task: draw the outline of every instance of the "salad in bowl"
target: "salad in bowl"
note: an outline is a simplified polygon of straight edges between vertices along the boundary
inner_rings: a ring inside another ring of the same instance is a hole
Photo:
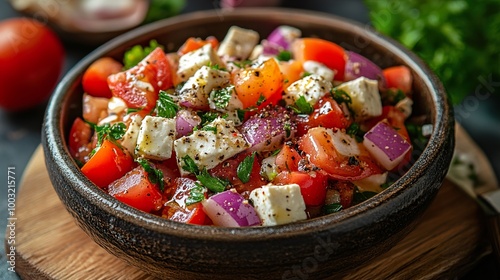
[[[439,190],[451,162],[454,140],[452,110],[444,88],[429,68],[415,55],[394,41],[347,20],[330,15],[299,10],[250,8],[231,10],[210,10],[179,16],[138,28],[114,39],[95,50],[68,72],[57,87],[47,107],[42,134],[45,162],[55,191],[78,225],[98,244],[114,255],[156,277],[174,279],[254,279],[341,278],[342,274],[387,251],[411,230]]]
[[[288,25],[279,26],[263,39],[257,31],[233,25],[220,42],[216,37],[188,37],[180,48],[168,52],[153,39],[148,46],[137,45],[127,51],[122,62],[111,57],[101,57],[86,69],[82,77],[83,109],[81,116],[75,119],[67,137],[70,153],[81,168],[82,173],[100,188],[118,200],[142,211],[182,223],[228,227],[269,226],[286,224],[339,212],[363,201],[384,190],[410,167],[414,137],[424,139],[432,133],[432,125],[411,123],[413,78],[409,68],[403,65],[381,68],[367,58],[328,40],[302,35],[301,29]]]

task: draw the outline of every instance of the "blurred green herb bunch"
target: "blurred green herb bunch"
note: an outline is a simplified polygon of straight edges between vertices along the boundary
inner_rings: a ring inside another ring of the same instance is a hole
[[[469,94],[473,93],[485,83],[494,84],[498,84],[500,80],[500,0],[450,0],[446,1],[424,0],[364,0],[369,11],[372,24],[376,30],[397,40],[420,56],[434,71],[443,83],[454,104],[458,103]],[[497,95],[500,89],[494,91]]]

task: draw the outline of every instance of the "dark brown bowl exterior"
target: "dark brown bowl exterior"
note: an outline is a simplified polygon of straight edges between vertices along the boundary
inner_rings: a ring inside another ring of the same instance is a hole
[[[54,187],[61,200],[80,226],[92,239],[111,253],[152,274],[164,278],[186,279],[193,278],[317,279],[333,277],[385,252],[412,229],[416,220],[432,200],[443,182],[451,160],[454,143],[452,108],[441,84],[424,63],[414,55],[393,41],[373,32],[368,28],[333,16],[296,10],[272,9],[242,9],[229,12],[215,10],[185,15],[152,24],[125,34],[100,47],[80,62],[63,78],[47,108],[42,135],[47,168]],[[336,42],[345,48],[361,53],[383,67],[403,64],[410,68],[414,77],[414,99],[417,105],[415,113],[428,115],[427,121],[435,125],[427,147],[416,147],[418,157],[413,159],[413,166],[394,184],[381,193],[363,203],[339,213],[292,224],[273,227],[224,228],[188,225],[169,221],[141,212],[117,201],[92,184],[81,172],[68,153],[66,138],[73,119],[80,114],[82,90],[80,84],[82,73],[91,62],[102,56],[112,56],[120,60],[125,49],[137,44],[147,44],[150,39],[156,39],[170,51],[178,48],[187,37],[215,35],[221,40],[229,27],[235,25],[256,30],[264,37],[277,26],[287,24],[300,28],[305,36],[315,36]]]

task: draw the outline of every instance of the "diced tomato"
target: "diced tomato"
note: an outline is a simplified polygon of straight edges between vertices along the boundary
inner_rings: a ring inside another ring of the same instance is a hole
[[[254,189],[262,186],[266,184],[266,181],[260,176],[260,172],[261,166],[260,161],[256,155],[250,174],[250,179],[247,183],[243,183],[239,178],[237,174],[237,169],[239,165],[246,157],[251,156],[250,152],[245,151],[234,156],[228,159],[208,171],[213,176],[215,176],[228,181],[240,194],[248,193]]]
[[[335,71],[334,80],[343,81],[346,62],[346,55],[344,49],[340,46],[332,42],[317,38],[304,38],[295,40],[292,46],[292,54],[295,59],[302,62],[310,60],[319,62],[325,65],[329,68]]]
[[[295,60],[291,60],[289,61],[280,61],[279,66],[284,78],[284,88],[286,88],[296,81],[300,79],[301,78],[301,74],[304,72],[303,67],[303,63],[300,61]]]
[[[310,129],[309,122],[309,115],[299,115],[294,118],[297,127],[297,131],[295,135],[298,138],[306,134],[309,129]]]
[[[143,109],[144,111],[148,112],[155,106],[159,91],[168,89],[173,86],[171,70],[165,54],[161,48],[156,48],[136,66],[128,70],[114,74],[108,77],[108,83],[113,95],[123,99],[129,108]]]
[[[107,82],[107,78],[112,74],[115,74],[122,71],[123,65],[119,62],[110,57],[104,57],[97,60],[90,65],[85,72],[82,78],[82,85],[85,92],[92,96],[96,97],[100,97],[111,98],[112,94]]]
[[[238,70],[232,73],[232,77],[236,92],[243,105],[243,108],[256,107],[262,108],[269,104],[276,104],[281,98],[281,93],[283,86],[283,76],[278,65],[274,59],[269,59],[257,67],[251,67]]]
[[[73,157],[81,163],[85,163],[89,154],[92,150],[90,143],[92,135],[92,131],[90,125],[86,123],[80,118],[76,118],[74,121],[69,133],[68,142],[70,153]]]
[[[325,128],[317,127],[309,130],[306,135],[302,136],[299,141],[299,148],[304,152],[311,163],[325,171],[331,178],[339,180],[357,180],[368,177],[373,174],[378,174],[382,173],[382,169],[377,164],[370,156],[367,152],[354,157],[350,157],[344,156],[338,153],[334,146],[330,135],[327,133]]]
[[[143,211],[149,213],[160,210],[163,204],[163,197],[156,184],[151,183],[148,177],[148,173],[140,166],[138,166],[117,180],[111,183],[108,188],[109,194],[126,204]]]
[[[353,183],[348,181],[338,181],[334,184],[333,188],[339,192],[340,198],[340,205],[341,203],[343,209],[345,209],[351,206],[353,201],[354,191],[355,187]]]
[[[396,66],[387,68],[383,70],[383,75],[386,81],[386,85],[388,89],[398,89],[402,91],[406,94],[411,93],[412,85],[413,81],[410,69],[406,66],[402,65],[400,66]]]
[[[102,188],[104,188],[114,181],[120,178],[134,167],[134,160],[128,152],[119,147],[114,143],[106,139],[91,158],[84,165],[81,170],[93,183]]]
[[[343,108],[330,96],[328,95],[321,98],[315,106],[313,112],[310,116],[308,120],[308,124],[310,128],[315,127],[321,126],[327,128],[335,128],[344,129],[348,127],[352,124],[352,120],[349,117],[348,112],[344,112]]]
[[[175,179],[173,187],[175,190],[175,192],[170,200],[166,204],[162,211],[162,217],[175,221],[184,223],[204,225],[206,220],[206,215],[204,211],[201,202],[198,202],[190,205],[186,205],[186,201],[190,195],[190,190],[196,187],[195,181],[191,179],[187,178],[182,178],[180,177]]]
[[[280,185],[291,184],[298,184],[300,187],[302,196],[303,196],[306,206],[316,206],[324,204],[327,188],[327,181],[328,177],[320,172],[310,172],[308,173],[296,171],[288,172],[289,171],[284,171],[279,173],[273,181],[273,183]]]
[[[278,172],[285,171],[298,171],[299,162],[301,158],[300,154],[293,148],[288,145],[284,144],[277,156],[275,161]]]
[[[174,151],[172,155],[169,159],[159,162],[155,162],[154,167],[162,171],[165,187],[164,193],[169,197],[173,196],[173,193],[176,191],[174,183],[175,179],[181,176],[176,160]]]
[[[209,43],[212,45],[213,49],[217,49],[219,42],[216,37],[210,36],[203,40],[200,38],[191,37],[187,39],[185,43],[180,47],[177,53],[182,56],[182,55],[200,48],[206,44]]]

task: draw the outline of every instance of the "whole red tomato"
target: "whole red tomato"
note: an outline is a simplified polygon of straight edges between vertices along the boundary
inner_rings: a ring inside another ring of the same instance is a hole
[[[33,19],[23,18],[15,18],[5,20],[0,22],[0,107],[10,111],[19,111],[33,107],[47,100],[55,86],[62,70],[64,59],[64,53],[62,44],[58,37],[45,25]]]

